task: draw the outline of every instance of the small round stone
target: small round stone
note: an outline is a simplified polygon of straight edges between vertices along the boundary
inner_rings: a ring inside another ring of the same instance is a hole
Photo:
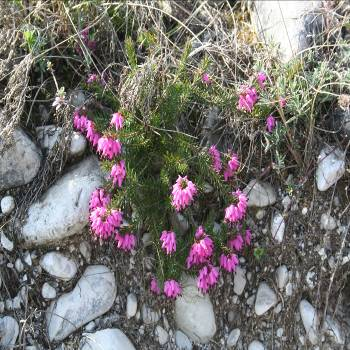
[[[45,282],[42,287],[42,294],[43,298],[48,299],[52,299],[56,298],[56,292],[55,288],[50,285],[49,283]]]
[[[2,198],[1,201],[0,206],[1,204],[1,210],[4,215],[8,215],[14,210],[15,206],[15,202],[13,197],[11,196],[6,196]]]

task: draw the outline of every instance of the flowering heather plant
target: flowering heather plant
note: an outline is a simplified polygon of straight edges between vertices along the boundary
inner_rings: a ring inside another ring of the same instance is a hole
[[[183,104],[184,96],[175,94],[177,87],[173,90],[169,88],[159,103],[157,108],[166,110],[167,114],[149,115],[147,123],[141,123],[139,117],[134,118],[132,112],[124,110],[108,115],[104,114],[91,116],[91,111],[84,109],[74,111],[73,126],[87,137],[92,149],[98,156],[107,175],[105,187],[94,190],[89,203],[89,217],[91,234],[98,240],[114,242],[116,248],[123,252],[129,252],[137,247],[137,236],[147,231],[151,233],[153,243],[151,247],[156,250],[156,276],[150,278],[150,291],[156,295],[162,294],[171,299],[178,297],[182,292],[180,277],[183,272],[197,275],[197,287],[205,294],[217,284],[220,274],[234,272],[239,262],[238,256],[251,244],[251,232],[244,222],[247,209],[247,196],[238,189],[231,192],[240,167],[239,155],[230,150],[221,154],[214,144],[206,150],[199,149],[192,139],[181,133],[162,134],[161,130],[172,130],[173,118],[169,125],[164,122]],[[217,202],[221,205],[215,213],[217,220],[221,220],[221,229],[214,231],[213,226],[213,218],[200,209],[207,205],[206,198],[212,195],[205,192],[205,181],[215,186]],[[256,87],[244,87],[239,97],[239,108],[250,113],[258,100]],[[173,218],[182,217],[187,223],[186,233],[181,231]],[[88,89],[97,90],[103,88],[101,84],[89,83]],[[259,74],[257,80],[261,88],[266,78],[263,74]],[[211,81],[209,76],[203,75],[202,82],[207,85]],[[96,81],[96,76],[89,75],[90,82]],[[152,129],[153,122],[158,128]]]

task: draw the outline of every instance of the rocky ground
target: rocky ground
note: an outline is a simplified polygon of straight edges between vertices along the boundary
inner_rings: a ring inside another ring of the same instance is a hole
[[[153,257],[147,249],[150,238],[145,234],[139,238],[137,249],[128,254],[117,251],[113,245],[102,245],[92,239],[87,227],[88,203],[91,192],[101,184],[105,175],[100,169],[98,159],[89,151],[84,137],[76,132],[69,141],[69,163],[63,174],[40,198],[30,205],[24,218],[18,216],[18,210],[29,183],[37,176],[46,151],[53,147],[61,130],[54,125],[36,128],[36,135],[28,135],[19,127],[15,132],[15,144],[2,151],[0,162],[0,204],[1,208],[0,235],[0,347],[6,349],[45,350],[156,349],[350,349],[350,284],[348,274],[350,260],[349,219],[349,191],[348,148],[343,145],[321,145],[314,154],[315,166],[311,167],[308,178],[296,178],[286,172],[285,183],[270,183],[270,178],[253,179],[244,186],[249,199],[249,224],[252,229],[254,248],[261,248],[261,255],[255,256],[252,249],[245,252],[235,273],[222,276],[218,285],[209,295],[202,295],[198,290],[194,280],[187,276],[183,277],[183,293],[175,302],[149,293],[149,282],[153,269]],[[298,39],[305,29],[302,21],[289,18],[286,22],[293,50],[284,50],[285,60],[306,47],[308,43]],[[260,18],[273,16],[277,2],[258,2]],[[309,11],[309,2],[292,2],[296,4],[290,17]],[[275,41],[286,43],[276,21],[272,26]]]

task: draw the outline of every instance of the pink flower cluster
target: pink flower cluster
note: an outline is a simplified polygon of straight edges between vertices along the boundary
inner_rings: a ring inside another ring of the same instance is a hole
[[[220,257],[220,266],[228,272],[231,272],[235,271],[236,267],[237,265],[238,267],[239,261],[237,255],[232,253],[228,253],[230,254],[222,254]]]
[[[267,78],[266,74],[263,72],[259,72],[257,76],[257,80],[258,84],[261,89],[264,89],[265,85],[265,82]]]
[[[129,251],[133,249],[136,245],[136,238],[133,234],[129,233],[127,233],[123,236],[118,232],[116,232],[115,239],[118,248],[119,248],[125,251]]]
[[[239,96],[238,107],[239,109],[244,110],[248,112],[252,112],[252,110],[258,99],[258,94],[255,88],[253,87],[242,87],[242,88],[241,92]]]
[[[222,168],[222,164],[221,160],[220,153],[217,149],[215,145],[212,145],[209,149],[209,153],[212,159],[212,165],[215,172],[220,173],[220,172]]]
[[[89,217],[91,229],[95,236],[101,239],[107,239],[113,235],[115,239],[116,245],[119,249],[126,251],[132,250],[136,244],[136,238],[133,234],[129,233],[123,235],[117,230],[121,227],[123,220],[123,213],[119,210],[108,208],[111,202],[111,196],[103,189],[96,189],[92,194],[90,199],[89,206],[90,213]],[[79,111],[75,111],[73,118],[73,123],[75,128],[81,132],[86,134],[87,138],[99,154],[107,159],[112,160],[121,154],[121,142],[109,136],[101,136],[95,129],[94,123],[84,115],[80,115]],[[109,178],[113,181],[113,186],[121,187],[126,175],[125,160],[121,160],[112,166]],[[115,125],[117,130],[121,130],[123,118],[120,113],[115,113],[112,118],[111,125]]]
[[[87,84],[91,84],[98,81],[99,79],[98,75],[94,73],[95,74],[90,74],[88,75]]]
[[[227,167],[224,172],[224,180],[227,181],[231,178],[232,178],[234,174],[238,169],[240,165],[237,154],[231,152],[230,158],[228,162]]]
[[[171,254],[176,251],[176,236],[174,232],[170,231],[163,231],[161,237],[160,236],[160,240],[162,243],[162,249],[165,250],[166,254],[170,255]]]
[[[98,207],[105,207],[109,204],[111,199],[109,194],[103,189],[96,189],[92,194],[90,199],[89,206],[90,211],[95,209]]]
[[[187,176],[183,177],[179,175],[177,180],[175,184],[173,185],[172,196],[172,205],[176,210],[177,211],[184,209],[191,204],[192,201],[197,192],[197,189],[194,183],[187,179]]]
[[[124,120],[122,115],[120,114],[122,113],[117,112],[112,115],[111,123],[110,124],[115,126],[116,130],[116,131],[121,130],[123,126],[123,122]]]
[[[195,237],[195,243],[191,247],[189,255],[186,260],[186,264],[188,269],[192,267],[193,265],[197,265],[202,264],[209,261],[212,256],[214,248],[214,244],[212,240],[204,231],[203,227],[200,225],[196,232]]]
[[[90,39],[89,30],[87,27],[80,32],[80,37],[84,45],[92,51],[94,51],[96,48],[96,41]],[[77,43],[76,49],[77,53],[81,55],[82,55],[83,52],[81,46],[78,44]]]
[[[232,178],[235,173],[238,169],[240,165],[239,160],[237,154],[234,153],[230,151],[229,154],[230,158],[229,159],[225,170],[224,171],[224,180],[227,181]],[[220,155],[220,153],[217,149],[215,145],[212,145],[209,149],[208,153],[211,157],[212,161],[212,166],[215,172],[219,174],[221,172],[222,168],[222,163]]]
[[[232,193],[236,201],[236,203],[232,204],[228,207],[225,210],[225,221],[228,223],[232,223],[230,224],[236,223],[244,218],[247,208],[247,198],[245,194],[238,189],[237,191]]]
[[[82,133],[86,133],[86,138],[89,140],[93,147],[96,147],[101,136],[95,129],[95,125],[94,125],[93,121],[89,120],[85,115],[80,115],[79,111],[74,112],[73,120],[73,124],[76,129]]]
[[[182,293],[182,289],[180,285],[177,281],[173,280],[168,280],[164,282],[164,294],[169,298],[175,298]]]
[[[206,85],[210,85],[212,81],[208,73],[204,73],[202,76],[202,83]]]
[[[113,182],[114,187],[117,183],[118,187],[122,187],[122,183],[126,176],[125,162],[126,161],[122,160],[118,163],[113,165],[111,171],[110,177],[113,181]]]
[[[102,206],[101,207],[97,207],[91,211],[90,216],[91,228],[96,236],[102,239],[106,239],[110,237],[120,226],[122,222],[122,212],[113,209],[109,211],[106,207]]]
[[[180,284],[176,281],[172,279],[164,281],[164,285],[163,290],[165,295],[169,298],[175,299],[177,297],[182,293],[182,289]],[[150,284],[150,289],[154,294],[159,295],[161,294],[161,290],[156,279],[153,277]]]
[[[121,153],[121,144],[119,140],[114,140],[113,138],[109,137],[100,137],[97,144],[97,152],[108,159],[111,160],[116,156],[120,155]]]
[[[269,115],[266,120],[266,128],[269,133],[271,133],[274,129],[276,126],[276,122],[275,118],[271,115]]]
[[[199,274],[197,281],[197,285],[200,290],[204,293],[206,293],[210,287],[212,287],[217,283],[219,275],[219,268],[215,267],[210,264],[207,265],[200,269]]]

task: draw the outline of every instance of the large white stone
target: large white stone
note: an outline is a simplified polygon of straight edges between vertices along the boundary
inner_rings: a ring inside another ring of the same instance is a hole
[[[41,160],[41,152],[25,133],[20,129],[16,129],[13,134],[14,142],[8,147],[3,147],[2,141],[0,138],[0,191],[26,184],[32,181],[39,171]]]
[[[59,137],[62,132],[62,128],[58,126],[54,125],[49,125],[36,128],[37,138],[40,145],[43,150],[48,151],[52,149],[59,138]],[[85,137],[81,133],[74,131],[71,138],[70,142],[69,155],[75,157],[81,156],[84,152],[87,146],[87,141]],[[68,140],[64,141],[68,143]]]
[[[100,330],[94,333],[87,333],[83,334],[83,337],[80,343],[79,350],[135,350],[135,348],[129,339],[121,330],[109,328],[109,329]]]
[[[4,316],[6,317],[0,318],[0,348],[8,349],[12,349],[12,345],[16,345],[16,341],[19,333],[19,327],[17,322],[13,317],[9,316]]]
[[[274,240],[279,243],[282,243],[284,235],[285,229],[285,223],[284,218],[282,214],[278,212],[275,212],[272,217],[271,224],[271,233]]]
[[[316,171],[316,180],[317,186],[319,191],[325,191],[333,185],[344,175],[345,171],[345,153],[338,148],[334,149],[328,146],[327,146],[322,149],[318,158],[318,165]]]
[[[53,277],[58,278],[64,280],[71,280],[76,275],[77,271],[77,265],[75,261],[67,257],[60,253],[56,252],[49,252],[42,257],[40,261],[40,266]]]
[[[264,282],[263,282],[259,285],[258,289],[255,302],[255,313],[259,316],[265,313],[266,312],[275,305],[277,304],[277,297],[274,291]]]
[[[321,26],[322,19],[319,15],[310,13],[317,11],[321,6],[322,1],[290,1],[282,0],[278,1],[274,0],[272,1],[252,1],[253,6],[252,17],[253,23],[261,39],[268,43],[271,41],[279,45],[282,60],[286,62],[308,47],[311,43],[308,38],[315,30],[317,33],[317,25]]]
[[[89,209],[89,200],[92,192],[98,187],[102,185],[102,176],[97,159],[94,157],[89,157],[73,167],[46,192],[40,200],[32,204],[28,211],[28,217],[22,229],[22,235],[27,245],[39,245],[54,242],[73,235],[81,233],[84,228],[88,223]]]
[[[317,344],[319,340],[319,335],[317,330],[318,328],[319,323],[319,319],[315,309],[308,301],[304,300],[302,300],[299,305],[299,309],[304,327],[308,338],[313,345]]]
[[[213,306],[208,295],[204,295],[198,290],[195,279],[191,278],[183,278],[183,289],[182,296],[178,297],[175,302],[175,319],[177,327],[190,337],[189,338],[196,342],[203,343],[208,343],[216,333],[216,328],[215,315],[213,310]]]
[[[275,203],[277,198],[275,191],[271,185],[267,183],[255,179],[251,180],[243,191],[247,195],[248,199],[248,207],[265,207],[271,205]]]
[[[105,313],[112,307],[116,296],[116,282],[114,273],[105,266],[101,265],[96,265],[87,267],[84,273],[77,283],[75,287],[71,292],[61,295],[57,301],[52,302],[48,309],[46,314],[47,330],[50,341],[60,341],[64,339],[73,332],[85,324]]]

